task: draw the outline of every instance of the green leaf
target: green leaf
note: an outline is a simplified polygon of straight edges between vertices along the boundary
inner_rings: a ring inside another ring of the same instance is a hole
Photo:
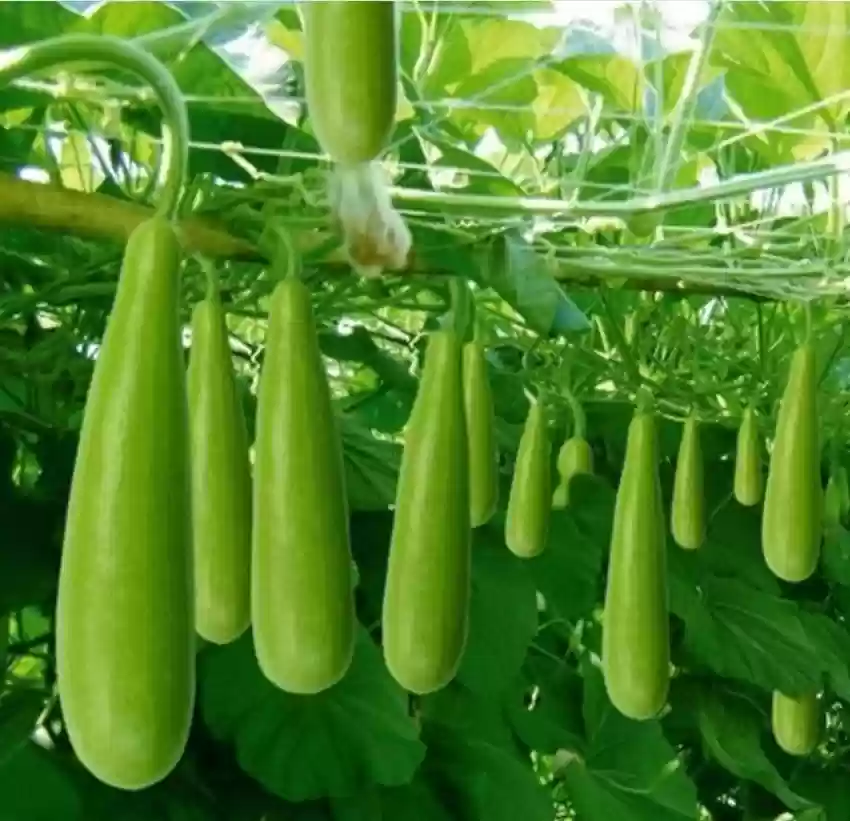
[[[214,737],[234,744],[240,766],[276,795],[291,801],[303,801],[327,796],[342,797],[355,794],[369,783],[393,786],[409,783],[425,752],[407,709],[408,697],[387,673],[379,651],[365,632],[360,632],[354,662],[346,677],[337,685],[315,696],[297,696],[281,692],[263,676],[256,662],[250,633],[228,646],[204,649],[200,657],[200,690],[202,715]]]
[[[793,792],[765,754],[761,745],[761,737],[765,727],[765,720],[752,705],[741,697],[730,693],[721,693],[714,687],[701,689],[698,705],[698,723],[703,742],[713,758],[725,768],[738,777],[758,783],[774,794],[791,809],[800,809],[809,806],[809,802]]]
[[[331,816],[334,821],[399,821],[403,819],[411,819],[415,821],[452,821],[452,817],[448,813],[435,792],[423,778],[417,777],[411,784],[400,787],[373,789],[354,798],[331,799]]]
[[[801,618],[812,645],[817,653],[820,668],[824,673],[831,690],[844,701],[850,702],[850,636],[845,627],[820,614],[803,612]]]
[[[617,54],[596,54],[571,57],[556,64],[552,67],[589,90],[601,95],[608,105],[620,111],[632,112],[640,110],[642,106],[645,81],[637,66],[629,59]]]
[[[0,695],[0,768],[21,749],[27,745],[36,727],[37,720],[44,707],[45,701],[44,695],[34,690],[23,688],[13,688]]]
[[[587,616],[601,598],[601,578],[603,561],[609,546],[615,494],[613,490],[604,480],[591,476],[575,476],[570,486],[571,504],[566,510],[551,510],[549,538],[546,551],[528,562],[538,589],[545,598],[547,606],[557,617],[570,621]]]
[[[60,35],[76,24],[82,17],[62,4],[53,0],[45,2],[22,4],[0,4],[0,48],[8,48]]]
[[[535,587],[523,561],[510,554],[500,536],[494,538],[492,528],[476,530],[472,558],[472,583],[469,637],[458,675],[458,680],[474,691],[483,693],[502,690],[514,679],[522,664],[528,647],[537,629],[537,604]]]
[[[825,533],[821,556],[823,571],[827,578],[842,585],[850,587],[850,532],[843,527],[837,526],[830,529]]]
[[[584,712],[587,740],[587,746],[584,756],[564,756],[561,774],[567,794],[579,821],[609,821],[614,818],[635,821],[690,821],[698,817],[696,789],[686,774],[673,748],[667,741],[658,722],[636,722],[622,716],[608,700],[600,671],[587,663],[585,667]]]
[[[792,602],[764,592],[734,579],[706,575],[689,578],[683,573],[680,552],[670,550],[669,555],[671,609],[685,621],[685,647],[692,659],[720,675],[756,684],[768,691],[777,688],[790,694],[798,693],[818,684],[821,666],[817,651],[804,627],[799,608]]]
[[[506,708],[512,728],[525,745],[539,753],[554,754],[561,750],[580,751],[584,748],[584,725],[581,710],[583,681],[576,671],[565,663],[555,664],[546,657],[541,663],[533,666],[541,670],[528,675],[528,689],[533,695],[528,705],[522,697],[509,698]]]
[[[795,792],[805,797],[815,804],[820,805],[820,810],[809,809],[810,816],[800,815],[798,821],[844,821],[850,817],[850,793],[847,789],[846,774],[840,770],[831,771],[808,766],[797,771],[791,781],[791,785]]]
[[[554,810],[551,799],[532,768],[530,759],[524,761],[502,747],[466,735],[442,725],[426,726],[422,730],[428,746],[428,755],[424,764],[426,777],[437,785],[439,794],[451,796],[451,806],[460,821],[518,821],[552,821]]]
[[[18,750],[0,765],[0,790],[3,817],[13,821],[77,821],[86,818],[83,793],[78,779],[57,761],[56,755],[31,742]]]
[[[495,238],[490,244],[484,274],[485,284],[490,286],[524,317],[534,331],[544,336],[589,329],[589,323],[586,317],[569,298],[553,276],[545,260],[536,254],[527,243],[515,235],[504,234]]]
[[[351,510],[386,510],[394,501],[401,454],[401,447],[394,443],[379,440],[348,415],[342,418],[342,434],[344,458],[346,473],[346,489]]]

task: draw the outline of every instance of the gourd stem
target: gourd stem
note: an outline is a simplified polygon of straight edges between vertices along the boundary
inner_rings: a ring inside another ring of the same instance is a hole
[[[205,299],[216,302],[219,298],[219,280],[218,271],[215,265],[209,260],[201,257],[200,264],[205,275],[206,285],[206,290]]]
[[[156,210],[157,215],[172,219],[176,214],[188,167],[189,123],[186,109],[180,89],[169,71],[152,55],[131,43],[115,37],[100,35],[77,34],[48,39],[0,53],[0,88],[5,86],[17,79],[69,63],[77,63],[90,67],[94,64],[104,64],[122,69],[137,76],[150,86],[162,111],[163,157],[165,179]]]
[[[586,438],[586,416],[582,405],[573,392],[571,384],[568,383],[563,386],[563,390],[569,404],[574,423],[572,437],[583,439]]]
[[[654,398],[651,391],[647,388],[643,386],[637,393],[635,401],[637,412],[642,414],[652,412],[654,405]]]

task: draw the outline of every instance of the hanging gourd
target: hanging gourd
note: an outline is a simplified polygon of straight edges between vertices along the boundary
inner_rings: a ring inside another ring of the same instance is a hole
[[[671,529],[674,540],[682,549],[693,550],[699,548],[705,538],[706,522],[704,491],[704,469],[699,424],[695,415],[691,413],[685,422],[676,465],[671,514]]]
[[[189,417],[192,446],[192,525],[194,549],[196,630],[201,637],[218,645],[232,642],[247,629],[250,621],[251,485],[248,437],[245,419],[235,380],[226,324],[214,271],[208,267],[208,293],[194,308],[192,319],[192,340],[188,372]]]
[[[754,506],[762,500],[764,484],[761,456],[761,442],[755,410],[749,405],[744,412],[737,436],[734,478],[734,496],[742,506]]]
[[[395,2],[352,2],[348,0],[302,3],[305,43],[305,84],[310,122],[322,148],[336,164],[330,186],[332,209],[340,223],[347,252],[353,264],[366,271],[385,268],[398,269],[406,265],[411,243],[410,234],[402,218],[393,208],[383,171],[376,161],[387,145],[394,126],[397,102],[398,66],[398,13]]]
[[[762,524],[762,548],[768,566],[776,576],[788,582],[800,582],[811,576],[817,566],[822,532],[823,491],[821,482],[817,398],[817,373],[815,348],[809,341],[798,348],[792,357],[787,384],[780,405],[765,494]]]
[[[354,590],[342,443],[333,407],[313,313],[310,291],[292,270],[276,285],[270,301],[265,353],[258,390],[256,426],[251,599],[254,646],[260,668],[269,680],[286,692],[305,695],[319,693],[340,681],[352,662],[355,638]]]
[[[615,504],[603,621],[602,664],[607,692],[614,706],[624,715],[635,720],[645,720],[655,717],[665,704],[669,687],[670,663],[665,525],[658,467],[658,437],[655,417],[649,395],[642,394],[629,427],[626,453]]]
[[[167,165],[165,185],[156,214],[134,229],[127,242],[112,308],[96,360],[86,403],[68,502],[56,607],[56,664],[63,719],[72,748],[83,765],[102,782],[131,791],[148,787],[168,775],[182,756],[189,734],[195,694],[195,639],[192,582],[191,504],[187,404],[180,310],[180,245],[173,221],[187,166],[188,124],[182,96],[170,73],[145,51],[109,37],[78,35],[37,44],[0,74],[0,83],[63,62],[102,62],[136,74],[153,86],[164,112]]]

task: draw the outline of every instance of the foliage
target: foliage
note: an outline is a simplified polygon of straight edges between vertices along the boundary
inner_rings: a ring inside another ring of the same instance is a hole
[[[193,142],[183,216],[208,220],[210,234],[239,239],[243,253],[219,253],[220,278],[242,398],[252,433],[271,279],[264,250],[276,225],[294,237],[310,286],[343,435],[361,631],[354,663],[346,679],[318,697],[295,697],[277,691],[258,671],[248,635],[228,647],[198,647],[198,712],[185,760],[165,782],[138,794],[119,793],[95,782],[74,759],[62,728],[53,650],[54,605],[64,515],[85,396],[116,282],[122,225],[156,191],[160,117],[125,79],[107,71],[69,82],[48,77],[0,90],[0,172],[8,177],[40,175],[59,192],[85,194],[82,220],[55,211],[27,223],[1,206],[0,271],[0,614],[12,614],[5,686],[0,686],[0,820],[375,821],[513,821],[774,821],[788,812],[801,821],[846,821],[850,686],[850,533],[838,527],[826,536],[819,573],[800,585],[780,584],[763,564],[759,508],[743,508],[731,498],[734,434],[745,404],[755,402],[765,433],[771,433],[789,357],[803,330],[804,310],[788,297],[818,298],[810,307],[820,360],[821,439],[846,461],[845,395],[850,365],[845,329],[843,206],[809,169],[846,141],[850,3],[745,2],[724,3],[674,165],[672,192],[682,199],[641,226],[625,206],[656,187],[666,146],[674,140],[692,53],[662,48],[651,3],[617,12],[618,31],[635,35],[628,49],[599,25],[566,26],[547,3],[404,3],[401,28],[401,103],[387,168],[415,241],[412,270],[371,279],[351,275],[327,210],[324,163],[304,108],[300,22],[292,4],[0,3],[0,45],[7,48],[74,30],[140,37],[174,74],[187,99]],[[389,678],[379,652],[381,603],[402,434],[418,384],[423,334],[445,310],[456,277],[472,280],[498,415],[502,510],[475,534],[470,638],[457,679],[439,694],[411,699]],[[706,542],[692,554],[668,544],[674,675],[668,709],[658,721],[635,723],[617,714],[606,696],[599,670],[602,596],[614,502],[634,396],[650,387],[661,410],[662,485],[668,510],[682,421],[693,408],[701,420],[709,520]],[[570,428],[568,389],[583,403],[597,476],[575,478],[567,510],[553,511],[547,549],[533,560],[516,559],[504,545],[504,505],[527,406],[524,389],[542,387],[550,398],[550,427],[559,445]],[[828,731],[813,757],[801,764],[782,753],[770,736],[770,693],[824,688]],[[802,192],[791,209],[776,196],[752,197],[744,175],[796,162]],[[184,276],[184,321],[203,292],[202,268],[187,254]],[[740,187],[718,197],[694,193],[705,170]],[[537,200],[568,202],[547,210]]]

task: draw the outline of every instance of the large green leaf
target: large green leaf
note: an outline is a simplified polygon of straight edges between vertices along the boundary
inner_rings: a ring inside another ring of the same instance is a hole
[[[708,751],[720,764],[738,777],[758,783],[773,793],[792,809],[802,809],[809,803],[793,792],[768,758],[761,746],[761,737],[765,728],[765,718],[746,700],[732,693],[722,693],[713,687],[703,689],[698,700],[698,723],[702,738]]]
[[[504,747],[460,733],[445,726],[431,727],[425,726],[424,736],[428,745],[428,756],[425,763],[426,773],[429,779],[438,785],[441,793],[451,796],[453,809],[460,821],[517,821],[551,821],[554,811],[551,799],[532,768],[530,760],[524,762]]]
[[[391,678],[384,665],[379,650],[364,632],[360,634],[352,668],[339,684],[315,696],[296,696],[282,692],[264,677],[255,660],[251,633],[231,645],[203,650],[200,659],[201,708],[205,723],[216,738],[234,744],[240,766],[276,795],[295,802],[328,796],[341,797],[357,794],[366,784],[399,785],[410,782],[425,753],[407,709],[407,696]]]
[[[719,675],[757,684],[767,691],[777,688],[789,693],[797,693],[818,685],[823,667],[819,652],[805,628],[800,609],[792,602],[767,593],[732,578],[719,578],[712,575],[686,578],[681,569],[680,554],[671,550],[671,607],[685,622],[685,648],[694,661],[712,670]]]
[[[499,691],[513,681],[521,666],[527,649],[537,629],[537,604],[534,584],[523,561],[510,554],[500,537],[494,538],[491,530],[477,532],[473,548],[469,638],[458,675],[460,681],[476,692]]]
[[[608,551],[615,496],[613,489],[602,479],[583,475],[574,477],[570,487],[571,503],[566,510],[551,510],[549,537],[546,550],[539,556],[529,562],[532,574],[552,613],[563,619],[572,620],[588,616],[597,603],[601,594],[601,573],[604,558]]]
[[[483,274],[484,283],[492,288],[524,317],[534,331],[545,336],[585,330],[590,327],[587,318],[569,298],[554,277],[550,266],[525,241],[512,234],[502,234],[492,240],[487,251]]]
[[[566,756],[561,774],[569,801],[575,811],[578,821],[608,821],[614,818],[633,821],[690,821],[698,816],[696,789],[686,774],[673,748],[666,740],[658,722],[635,722],[620,715],[607,698],[601,673],[589,664],[585,668],[584,711],[587,745],[583,756]]]

